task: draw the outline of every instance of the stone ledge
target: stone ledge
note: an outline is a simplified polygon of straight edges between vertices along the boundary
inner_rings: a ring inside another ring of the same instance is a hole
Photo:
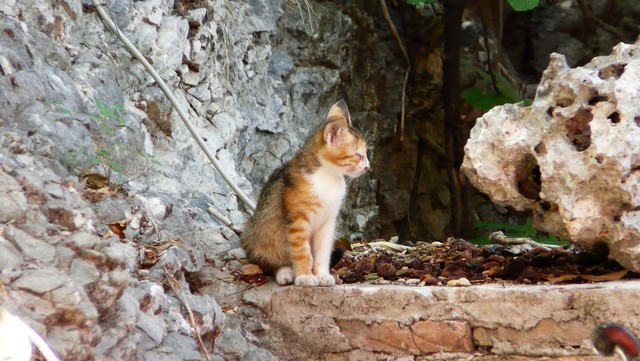
[[[587,339],[596,324],[607,321],[622,323],[638,334],[640,330],[640,281],[617,281],[604,283],[575,285],[538,285],[532,286],[491,284],[466,287],[425,287],[345,285],[328,288],[279,287],[271,284],[253,290],[244,294],[244,301],[259,307],[292,336],[291,343],[302,345],[320,359],[395,359],[404,357],[408,360],[474,358],[502,360],[533,358],[572,360],[587,360],[594,354]]]

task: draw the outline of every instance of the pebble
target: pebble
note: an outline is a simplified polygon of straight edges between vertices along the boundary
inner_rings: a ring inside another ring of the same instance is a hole
[[[411,286],[415,286],[419,284],[420,282],[420,280],[418,279],[408,279],[404,282],[408,285]]]
[[[470,281],[466,278],[459,278],[461,279],[456,279],[447,281],[447,286],[453,286],[462,287],[471,286],[471,285]]]
[[[61,286],[68,281],[68,278],[56,269],[51,268],[27,270],[12,284],[12,287],[31,291],[37,294],[42,294],[55,289]]]

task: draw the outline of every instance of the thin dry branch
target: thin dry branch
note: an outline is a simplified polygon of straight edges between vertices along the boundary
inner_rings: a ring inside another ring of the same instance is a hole
[[[411,67],[410,57],[409,56],[405,46],[389,14],[387,6],[385,0],[380,0],[380,4],[383,12],[383,15],[389,26],[391,31],[403,54],[405,58],[407,65],[404,78],[402,90],[401,103],[401,112],[400,135],[401,142],[404,138],[405,111],[406,95],[406,88]]]
[[[624,37],[622,33],[620,33],[617,29],[610,25],[606,23],[601,19],[597,17],[593,14],[584,0],[577,0],[580,9],[585,19],[586,20],[591,21],[601,28],[605,31],[611,34],[616,37],[618,41],[624,41]]]
[[[489,239],[492,243],[496,244],[511,245],[521,245],[526,244],[538,248],[542,248],[548,250],[559,247],[555,245],[542,244],[532,240],[532,239],[525,237],[520,237],[516,238],[508,237],[501,231],[497,231],[489,234]]]
[[[256,208],[255,204],[235,183],[227,172],[223,169],[214,156],[210,151],[202,138],[179,104],[174,95],[164,81],[150,63],[119,29],[111,19],[98,0],[91,0],[99,15],[109,30],[118,37],[130,54],[136,58],[145,68],[169,100],[193,138],[209,160],[228,185],[241,200],[243,201],[250,211],[254,212]]]
[[[207,210],[209,214],[213,216],[219,220],[226,226],[237,234],[240,235],[242,234],[242,230],[238,229],[231,221],[219,212],[213,208],[208,206]]]
[[[205,358],[205,360],[210,361],[211,359],[202,339],[200,332],[197,325],[192,311],[179,283],[168,270],[165,264],[163,268],[169,284],[176,295],[178,295],[180,299],[184,305],[188,313],[190,321],[195,333],[203,354]]]

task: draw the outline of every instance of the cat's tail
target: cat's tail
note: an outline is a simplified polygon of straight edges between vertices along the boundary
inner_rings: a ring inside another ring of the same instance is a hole
[[[334,248],[331,254],[330,263],[330,268],[332,268],[341,260],[344,255],[346,248],[343,246],[339,245]]]

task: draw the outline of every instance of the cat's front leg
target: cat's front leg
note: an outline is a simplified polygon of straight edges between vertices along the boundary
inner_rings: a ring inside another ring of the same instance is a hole
[[[312,242],[313,256],[313,273],[318,277],[320,286],[328,286],[330,287],[335,285],[335,280],[333,276],[330,272],[330,263],[331,253],[333,248],[335,227],[335,219],[327,221],[314,235]]]
[[[295,272],[295,279],[294,284],[297,286],[318,286],[319,280],[312,272],[312,257],[310,243],[311,227],[309,221],[309,217],[304,213],[300,212],[300,214],[296,214],[297,217],[291,217],[295,220],[288,226],[287,235],[289,242],[292,265]]]

